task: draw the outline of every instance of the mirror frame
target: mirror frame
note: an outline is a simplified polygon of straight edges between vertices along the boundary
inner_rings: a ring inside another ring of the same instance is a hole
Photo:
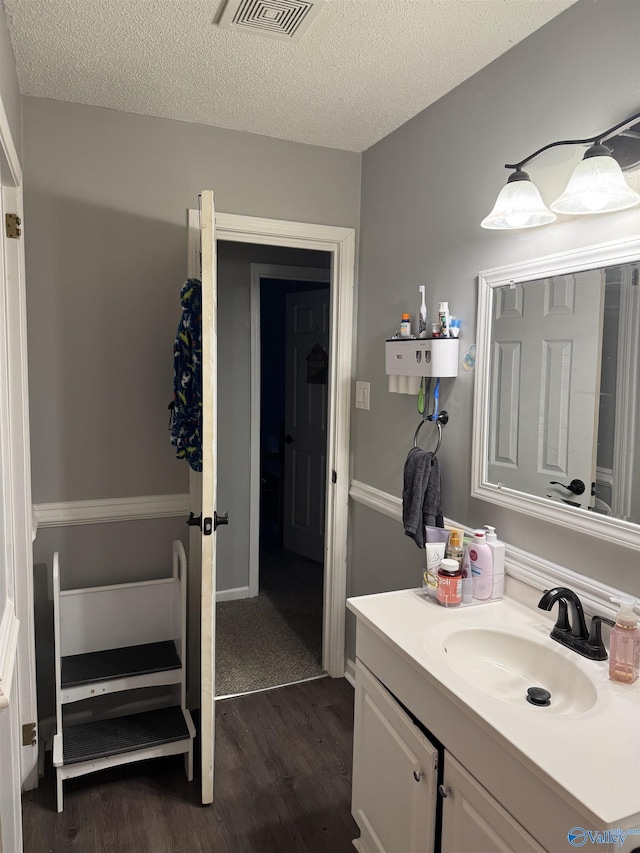
[[[480,272],[478,278],[479,291],[476,348],[476,368],[473,415],[471,496],[556,524],[562,525],[609,542],[640,551],[640,524],[597,514],[587,510],[560,505],[555,501],[489,482],[487,478],[489,426],[489,395],[493,290],[497,287],[581,271],[627,263],[640,260],[640,235],[630,238],[551,255]]]

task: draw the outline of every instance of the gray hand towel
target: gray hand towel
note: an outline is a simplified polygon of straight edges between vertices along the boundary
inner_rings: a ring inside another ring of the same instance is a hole
[[[403,522],[406,535],[413,538],[418,548],[423,548],[425,543],[424,526],[444,527],[441,503],[441,493],[440,472],[438,458],[433,454],[415,446],[409,452],[406,459],[404,469],[403,506]]]

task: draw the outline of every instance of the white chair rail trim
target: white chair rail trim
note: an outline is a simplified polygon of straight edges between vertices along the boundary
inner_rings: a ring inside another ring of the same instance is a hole
[[[590,613],[612,617],[616,611],[610,601],[610,596],[620,594],[619,590],[587,577],[506,543],[505,560],[507,574],[538,592],[557,586],[568,586],[578,593],[586,610]],[[357,480],[352,480],[349,494],[351,499],[374,510],[402,522],[402,503],[401,499]],[[453,520],[445,518],[445,525],[463,530],[471,536],[473,530]]]
[[[80,501],[42,503],[34,505],[37,527],[53,527],[136,520],[179,516],[189,513],[189,494],[169,494],[134,497]]]

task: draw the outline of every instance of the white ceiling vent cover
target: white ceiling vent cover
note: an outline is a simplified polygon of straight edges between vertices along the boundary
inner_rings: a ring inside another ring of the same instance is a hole
[[[219,21],[219,27],[291,41],[298,41],[318,16],[326,4],[325,0],[228,0]]]

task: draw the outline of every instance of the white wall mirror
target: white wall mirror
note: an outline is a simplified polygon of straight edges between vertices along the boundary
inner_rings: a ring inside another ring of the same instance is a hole
[[[479,292],[472,484],[472,496],[640,550],[640,236],[479,273]]]

